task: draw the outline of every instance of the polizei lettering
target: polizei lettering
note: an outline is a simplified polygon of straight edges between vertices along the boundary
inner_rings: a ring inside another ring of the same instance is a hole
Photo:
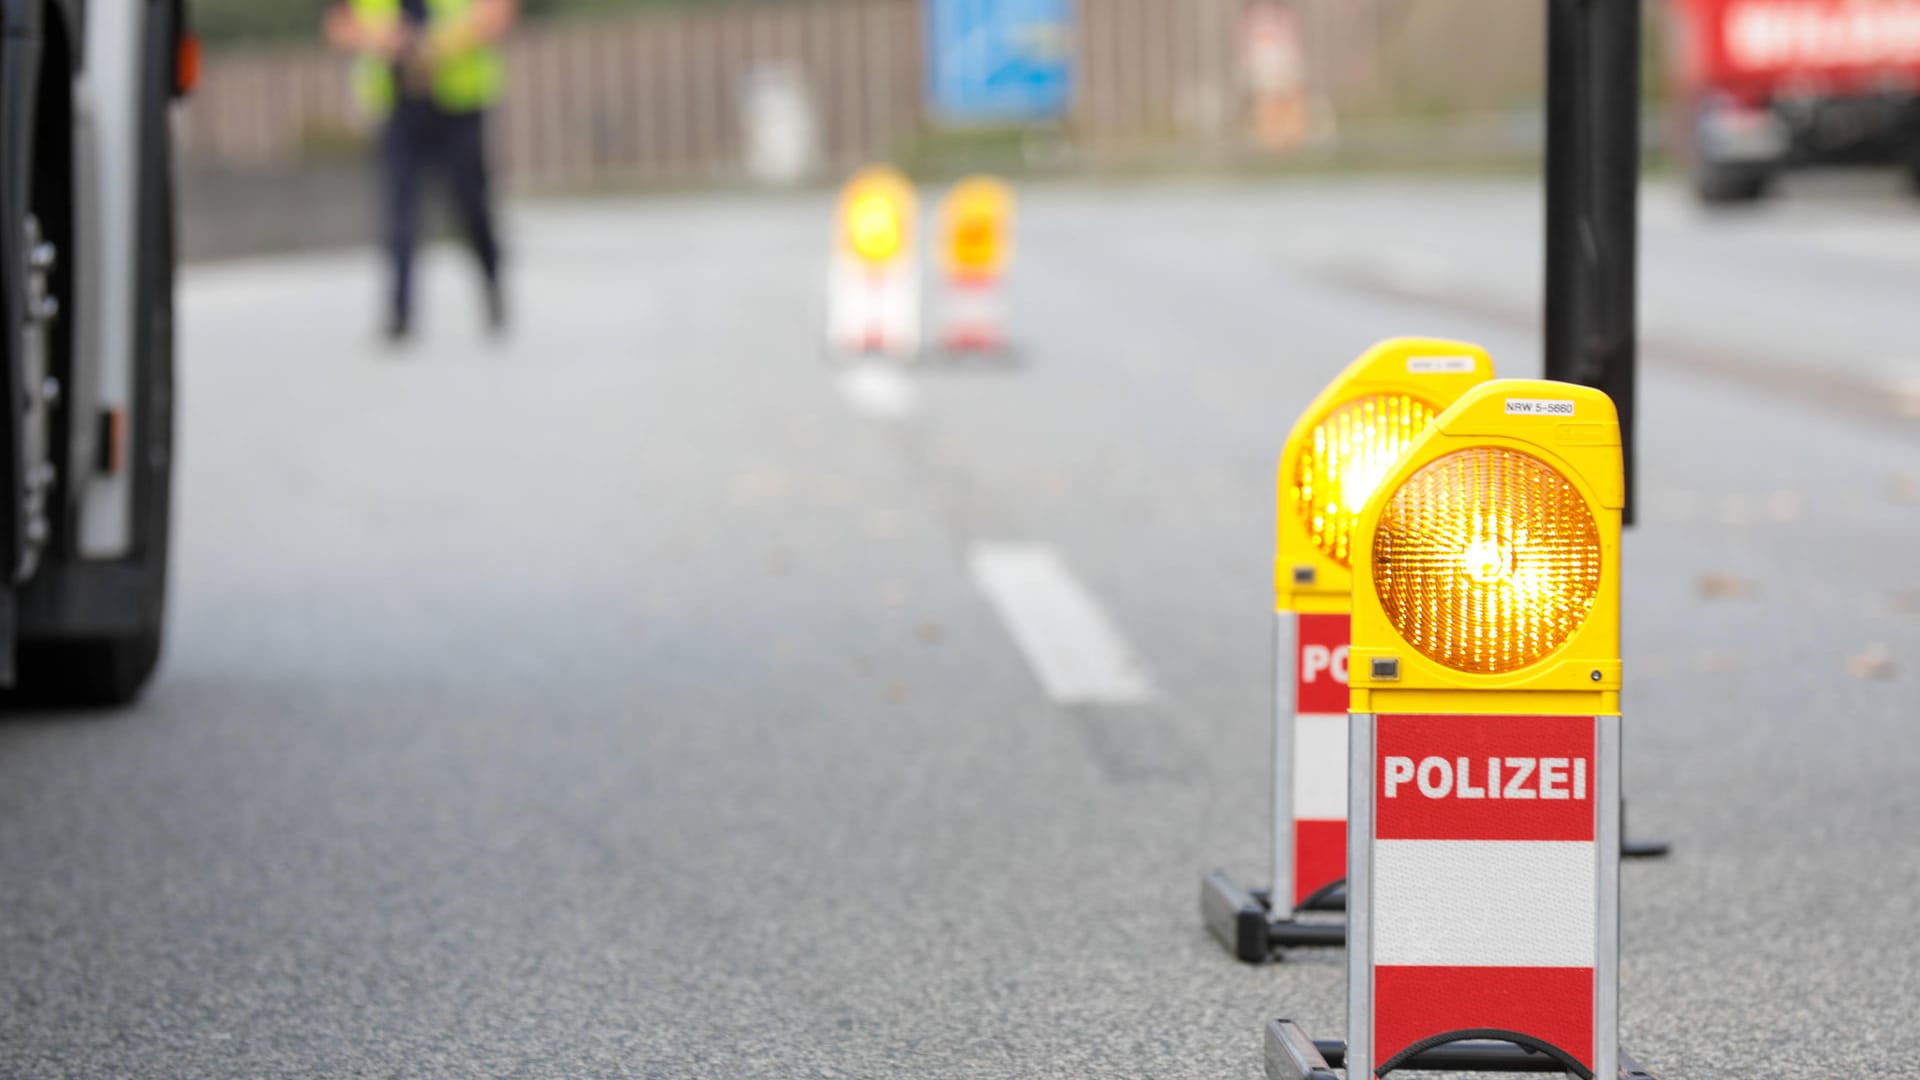
[[[1301,677],[1303,682],[1311,683],[1316,682],[1322,673],[1329,673],[1336,682],[1345,685],[1349,682],[1348,669],[1349,646],[1341,645],[1330,648],[1321,644],[1310,644],[1303,647],[1301,658]]]
[[[1428,799],[1586,800],[1587,796],[1587,759],[1583,757],[1422,757],[1388,756],[1384,759],[1383,796],[1388,799],[1401,797],[1400,788],[1409,786]]]

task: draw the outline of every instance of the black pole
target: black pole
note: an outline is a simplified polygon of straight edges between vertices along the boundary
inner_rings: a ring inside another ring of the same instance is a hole
[[[1635,487],[1635,439],[1637,203],[1640,155],[1641,0],[1549,0],[1547,39],[1546,175],[1545,371],[1548,378],[1594,387],[1608,393],[1620,414],[1628,500],[1626,522],[1632,522]]]
[[[1545,243],[1544,349],[1546,378],[1579,382],[1583,265],[1578,240],[1586,197],[1580,187],[1591,152],[1586,103],[1584,0],[1547,0],[1545,176]]]

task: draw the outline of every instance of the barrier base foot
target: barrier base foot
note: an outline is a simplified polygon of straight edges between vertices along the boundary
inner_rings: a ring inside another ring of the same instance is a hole
[[[950,342],[944,342],[927,350],[920,358],[922,365],[931,368],[944,368],[959,371],[1014,371],[1028,366],[1026,354],[1017,346],[1007,341],[985,346],[981,344],[957,345]]]
[[[1272,959],[1276,949],[1305,946],[1345,946],[1346,928],[1343,922],[1312,922],[1273,918],[1265,892],[1242,888],[1223,871],[1213,871],[1202,880],[1201,905],[1203,919],[1210,933],[1238,959],[1248,963],[1262,963]]]
[[[1411,1057],[1396,1068],[1430,1071],[1485,1072],[1568,1073],[1566,1066],[1552,1056],[1511,1043],[1492,1040],[1468,1040],[1435,1047]],[[1265,1030],[1265,1074],[1268,1080],[1339,1080],[1345,1057],[1345,1043],[1340,1040],[1314,1040],[1295,1022],[1283,1019],[1269,1020]],[[1618,1052],[1618,1080],[1657,1080],[1623,1050]]]
[[[1265,1075],[1268,1080],[1339,1080],[1338,1075],[1319,1046],[1294,1022],[1285,1018],[1268,1021],[1265,1030]],[[1344,1045],[1337,1057],[1344,1057]]]
[[[1666,856],[1670,851],[1670,845],[1667,841],[1658,839],[1633,839],[1625,837],[1627,805],[1624,799],[1621,804],[1621,827],[1622,835],[1621,854],[1622,858],[1658,858]]]
[[[1346,888],[1343,880],[1307,897],[1295,910],[1302,912],[1346,912]],[[1266,902],[1266,891],[1260,891],[1255,894]]]

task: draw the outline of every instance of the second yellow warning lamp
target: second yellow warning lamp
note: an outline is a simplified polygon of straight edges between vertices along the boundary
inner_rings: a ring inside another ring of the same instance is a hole
[[[960,280],[990,280],[1002,276],[1012,262],[1015,200],[1011,188],[1000,180],[982,175],[963,180],[954,187],[940,205],[941,256],[943,269],[949,277]]]
[[[1457,396],[1494,377],[1492,362],[1483,348],[1463,342],[1426,338],[1398,338],[1381,342],[1353,362],[1317,396],[1290,433],[1280,462],[1275,565],[1275,610],[1344,615],[1349,610],[1353,555],[1350,538],[1368,499],[1419,435]]]
[[[1347,861],[1347,725],[1349,616],[1354,559],[1352,532],[1369,498],[1432,421],[1460,395],[1494,377],[1487,351],[1466,342],[1429,338],[1397,338],[1380,342],[1356,359],[1315,398],[1289,432],[1278,466],[1275,555],[1275,689],[1271,884],[1264,896],[1217,870],[1203,878],[1201,909],[1208,930],[1239,959],[1260,964],[1284,947],[1344,944],[1345,923],[1296,919],[1298,912],[1343,910]]]

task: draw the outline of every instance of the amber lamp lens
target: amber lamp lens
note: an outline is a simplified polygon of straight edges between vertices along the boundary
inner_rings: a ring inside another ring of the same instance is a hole
[[[1322,552],[1342,566],[1351,566],[1350,543],[1353,529],[1369,497],[1439,411],[1426,402],[1407,394],[1379,394],[1354,399],[1335,408],[1315,427],[1297,462],[1294,478],[1294,502],[1311,539]]]
[[[952,250],[954,263],[964,269],[976,270],[988,268],[995,262],[998,251],[998,222],[989,213],[977,211],[961,215],[953,228]]]
[[[1406,641],[1431,660],[1463,672],[1497,674],[1518,670],[1539,661],[1574,637],[1593,607],[1601,580],[1601,548],[1597,524],[1585,499],[1561,473],[1532,455],[1498,448],[1476,448],[1445,455],[1417,471],[1393,494],[1381,513],[1372,551],[1375,588],[1389,622]]]
[[[849,202],[846,213],[846,224],[849,242],[855,253],[869,262],[882,262],[892,259],[901,249],[904,232],[901,209],[895,200],[882,192],[871,191],[858,194]]]

